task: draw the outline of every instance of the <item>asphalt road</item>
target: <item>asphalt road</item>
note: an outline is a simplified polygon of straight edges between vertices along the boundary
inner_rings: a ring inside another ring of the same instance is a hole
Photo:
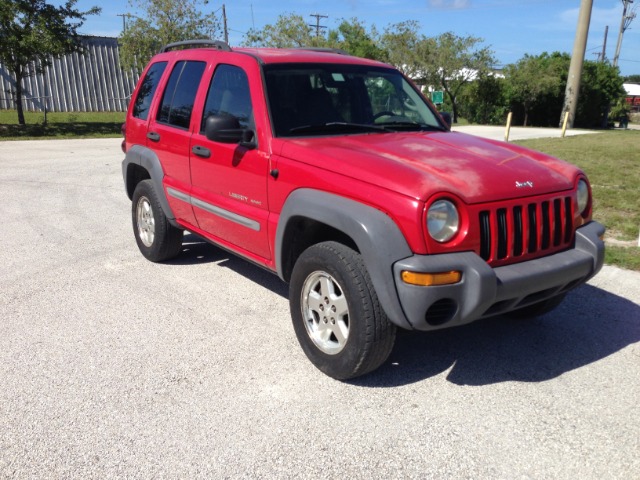
[[[289,320],[287,287],[272,275],[188,235],[183,254],[171,263],[159,265],[146,261],[137,250],[130,224],[130,206],[121,180],[119,139],[0,143],[1,238],[0,259],[0,478],[370,478],[633,479],[640,473],[640,274],[610,267],[577,291],[556,311],[537,320],[515,323],[499,318],[432,334],[401,334],[388,363],[371,375],[346,384],[334,381],[313,368],[298,346]]]

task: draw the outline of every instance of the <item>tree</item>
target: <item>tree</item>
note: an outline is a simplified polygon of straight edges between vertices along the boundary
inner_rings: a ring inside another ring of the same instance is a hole
[[[629,83],[640,84],[640,74],[635,74],[624,77],[624,81],[625,83]]]
[[[569,57],[558,53],[550,55],[546,52],[538,56],[525,55],[521,60],[505,68],[505,75],[509,88],[510,98],[512,103],[518,104],[522,107],[524,116],[523,125],[527,126],[529,122],[529,114],[534,106],[540,106],[544,101],[545,97],[559,98],[565,89]]]
[[[243,43],[247,46],[282,48],[311,47],[323,47],[327,45],[326,37],[322,36],[317,36],[313,33],[313,29],[305,20],[301,15],[293,14],[288,14],[279,16],[275,24],[268,24],[261,30],[252,29],[247,33]]]
[[[631,106],[626,102],[624,98],[621,98],[612,106],[609,115],[609,121],[614,122],[619,121],[621,124],[621,128],[624,124],[624,119],[628,120],[631,113]]]
[[[508,102],[514,113],[515,121],[523,119],[525,125],[554,126],[561,113],[571,58],[569,54],[556,52],[550,54],[546,52],[537,56],[527,55],[516,63],[505,68]],[[619,98],[624,97],[623,80],[617,68],[603,62],[585,61],[581,81],[581,89],[576,112],[575,126],[586,128],[596,128],[601,126],[609,104],[615,104]]]
[[[207,0],[129,0],[130,7],[142,10],[141,16],[134,16],[130,21],[128,27],[119,38],[121,47],[120,51],[121,63],[126,68],[146,65],[152,56],[158,52],[163,45],[184,40],[215,38],[220,31],[220,23],[213,12],[208,14],[202,13],[201,9],[207,4]]]
[[[363,24],[357,18],[353,18],[349,21],[343,20],[336,30],[329,30],[327,43],[333,47],[339,48],[355,56],[377,60],[385,61],[387,57],[386,52],[378,46],[378,34],[374,26],[369,32]]]
[[[318,47],[327,48],[339,48],[355,56],[366,58],[382,60],[386,58],[385,51],[376,45],[378,35],[374,27],[369,32],[363,23],[356,18],[349,20],[343,20],[336,29],[332,29],[325,33],[317,35],[313,28],[302,16],[295,14],[279,15],[275,24],[268,24],[260,30],[253,29],[248,32],[243,43],[248,46],[283,48]]]
[[[426,83],[436,87],[441,87],[451,102],[452,108],[453,121],[457,123],[458,113],[458,106],[457,97],[464,85],[471,81],[485,78],[491,71],[492,66],[496,63],[492,50],[488,47],[480,47],[483,39],[471,36],[461,37],[456,35],[451,32],[447,32],[436,37],[423,39],[417,46],[418,61],[424,74]]]
[[[508,105],[505,99],[506,87],[506,83],[505,79],[494,75],[489,75],[484,78],[471,82],[463,88],[461,92],[458,96],[458,102],[460,105],[460,115],[473,123],[499,125],[504,124],[508,111]]]
[[[43,0],[0,0],[0,60],[12,74],[15,80],[15,102],[20,126],[25,124],[22,100],[23,95],[22,82],[24,78],[41,72],[51,64],[51,58],[83,50],[77,31],[83,24],[87,16],[97,14],[101,11],[97,6],[83,12],[75,8],[76,0],[69,0],[62,6],[57,7],[48,4]]]
[[[580,94],[577,106],[575,124],[583,128],[597,128],[602,126],[610,106],[617,104],[619,100],[624,100],[626,93],[623,86],[624,81],[619,73],[619,69],[607,63],[591,61],[584,61],[581,83]],[[612,115],[612,120],[618,119]]]
[[[421,70],[422,66],[416,54],[418,46],[425,38],[417,32],[421,29],[419,22],[412,20],[387,26],[380,40],[381,47],[386,51],[386,61],[391,64],[406,75],[414,79],[421,75]]]

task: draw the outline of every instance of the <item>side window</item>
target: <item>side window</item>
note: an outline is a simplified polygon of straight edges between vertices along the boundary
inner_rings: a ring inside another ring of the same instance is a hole
[[[246,73],[240,68],[235,66],[223,64],[217,67],[211,82],[207,96],[201,124],[201,131],[204,131],[206,119],[211,115],[230,115],[236,117],[239,121],[242,128],[253,128],[253,116],[248,79]]]
[[[157,117],[158,122],[181,128],[188,129],[196,95],[201,78],[206,66],[206,62],[186,61],[177,62],[170,76],[163,96],[162,101]]]
[[[146,120],[148,116],[149,110],[153,97],[163,73],[167,65],[167,62],[159,62],[152,65],[147,72],[143,80],[134,103],[133,112],[134,117]]]

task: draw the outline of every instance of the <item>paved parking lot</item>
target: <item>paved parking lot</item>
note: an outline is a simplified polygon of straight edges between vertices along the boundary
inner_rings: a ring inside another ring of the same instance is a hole
[[[401,334],[389,361],[376,373],[346,384],[325,377],[310,364],[298,346],[288,316],[287,287],[274,276],[188,235],[182,256],[168,264],[149,263],[138,252],[130,227],[130,204],[124,192],[120,170],[121,153],[118,139],[65,141],[0,142],[1,239],[0,260],[0,478],[491,478],[632,479],[640,473],[640,274],[609,267],[587,285],[572,293],[558,311],[533,321],[512,323],[500,318],[430,334]]]

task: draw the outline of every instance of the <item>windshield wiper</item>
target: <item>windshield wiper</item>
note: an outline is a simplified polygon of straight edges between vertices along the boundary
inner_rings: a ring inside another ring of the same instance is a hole
[[[383,125],[379,125],[363,124],[343,122],[329,122],[329,123],[314,125],[307,125],[295,127],[289,130],[289,134],[300,133],[312,133],[316,132],[321,133],[332,132],[373,132],[384,133],[394,131]]]
[[[376,125],[382,126],[388,130],[415,131],[446,131],[443,127],[424,124],[416,122],[408,121],[387,121]]]

